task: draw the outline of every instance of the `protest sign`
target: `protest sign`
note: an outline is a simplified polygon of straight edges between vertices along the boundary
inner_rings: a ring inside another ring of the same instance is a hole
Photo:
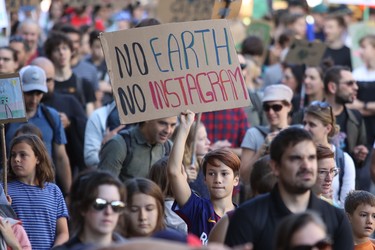
[[[215,1],[214,7],[213,8],[212,15],[211,19],[221,19],[225,18],[228,19],[232,19],[237,17],[241,8],[242,0],[225,0],[223,1]]]
[[[309,66],[318,66],[321,62],[324,53],[326,48],[326,45],[319,41],[315,41],[311,42],[304,40],[294,40],[292,44],[289,49],[288,53],[284,61],[289,64],[301,65],[303,64]]]
[[[359,54],[360,47],[359,42],[361,38],[365,36],[370,34],[375,35],[375,23],[373,22],[359,22],[349,26],[349,34],[351,38],[351,57],[352,65],[353,69],[354,69],[362,65],[363,65],[363,63],[360,57],[360,52]]]
[[[329,0],[327,1],[331,4],[344,4],[361,5],[375,5],[375,0]]]
[[[18,72],[13,74],[0,74],[0,123],[19,122],[26,122],[26,117],[24,101],[20,78]]]
[[[9,24],[8,25],[9,21],[8,23],[8,17],[6,9],[5,1],[4,0],[0,0],[0,28],[7,28]]]
[[[211,19],[213,7],[216,0],[163,0],[159,2],[156,12],[157,12],[157,18],[164,23],[181,22],[201,20],[207,20]]]
[[[22,7],[38,7],[39,3],[40,5],[40,0],[6,0],[6,8],[8,12],[13,11],[11,12],[15,12],[19,10],[21,6]]]
[[[110,78],[112,83],[113,93],[119,112],[121,123],[126,124],[176,115],[187,109],[197,112],[201,112],[242,107],[250,105],[248,93],[242,74],[228,24],[226,20],[214,20],[167,24],[119,31],[115,32],[102,33],[100,37]]]
[[[248,27],[246,32],[248,36],[251,35],[259,37],[263,42],[264,50],[262,61],[264,62],[265,59],[268,52],[267,48],[269,47],[271,40],[271,35],[272,25],[270,22],[258,20],[253,20]]]
[[[117,10],[121,9],[128,6],[131,2],[130,0],[123,0],[119,1],[113,0],[64,0],[64,3],[67,4],[72,7],[92,6],[101,5],[99,6],[104,6],[110,4],[111,4],[114,9]]]

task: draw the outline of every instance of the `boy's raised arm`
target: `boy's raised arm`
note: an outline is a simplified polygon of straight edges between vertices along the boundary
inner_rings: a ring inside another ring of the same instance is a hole
[[[180,116],[180,123],[173,145],[169,158],[167,169],[171,186],[173,191],[174,197],[177,203],[180,207],[184,206],[190,197],[191,193],[191,190],[188,184],[186,173],[185,175],[182,163],[185,147],[186,140],[188,136],[191,127],[194,121],[195,114],[191,111],[187,110],[186,112],[182,112]]]

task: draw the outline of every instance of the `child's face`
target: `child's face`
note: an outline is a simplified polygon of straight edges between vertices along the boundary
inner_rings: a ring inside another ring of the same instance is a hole
[[[233,188],[238,185],[239,181],[238,176],[234,176],[234,173],[232,169],[218,160],[219,166],[213,166],[207,163],[205,182],[208,188],[210,195],[212,199],[221,199],[232,195]]]
[[[128,213],[127,215],[129,220],[126,222],[130,223],[129,227],[132,229],[132,233],[131,237],[145,237],[151,235],[154,231],[156,227],[158,218],[158,213],[157,202],[155,198],[149,195],[141,193],[136,193],[132,198],[130,207],[128,207]]]
[[[348,214],[349,220],[352,226],[352,229],[354,237],[359,238],[366,238],[371,236],[374,231],[375,227],[375,207],[373,207],[367,204],[360,204],[353,213],[352,215]]]
[[[13,171],[20,181],[29,183],[33,183],[35,178],[36,166],[39,162],[39,160],[36,156],[30,145],[24,142],[22,142],[13,146],[11,153],[11,167]]]

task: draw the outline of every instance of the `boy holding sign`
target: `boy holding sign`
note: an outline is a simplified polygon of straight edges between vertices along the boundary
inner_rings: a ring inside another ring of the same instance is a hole
[[[212,228],[223,215],[237,207],[232,202],[232,194],[234,187],[239,184],[239,176],[240,160],[233,152],[222,149],[212,151],[204,156],[202,163],[203,171],[205,178],[205,182],[208,188],[210,195],[210,200],[201,198],[192,192],[188,184],[182,163],[185,143],[191,127],[194,121],[194,113],[190,111],[181,112],[180,123],[170,156],[167,169],[175,199],[172,209],[187,223],[189,232],[193,233],[199,237],[203,245],[207,245],[208,236]]]

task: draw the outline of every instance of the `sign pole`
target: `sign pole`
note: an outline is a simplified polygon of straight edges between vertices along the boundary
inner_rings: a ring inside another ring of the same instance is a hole
[[[8,171],[7,166],[7,157],[6,150],[5,131],[5,127],[3,123],[1,123],[0,126],[0,131],[1,145],[2,159],[3,177],[3,188],[4,190],[6,196],[7,194],[7,175]]]

